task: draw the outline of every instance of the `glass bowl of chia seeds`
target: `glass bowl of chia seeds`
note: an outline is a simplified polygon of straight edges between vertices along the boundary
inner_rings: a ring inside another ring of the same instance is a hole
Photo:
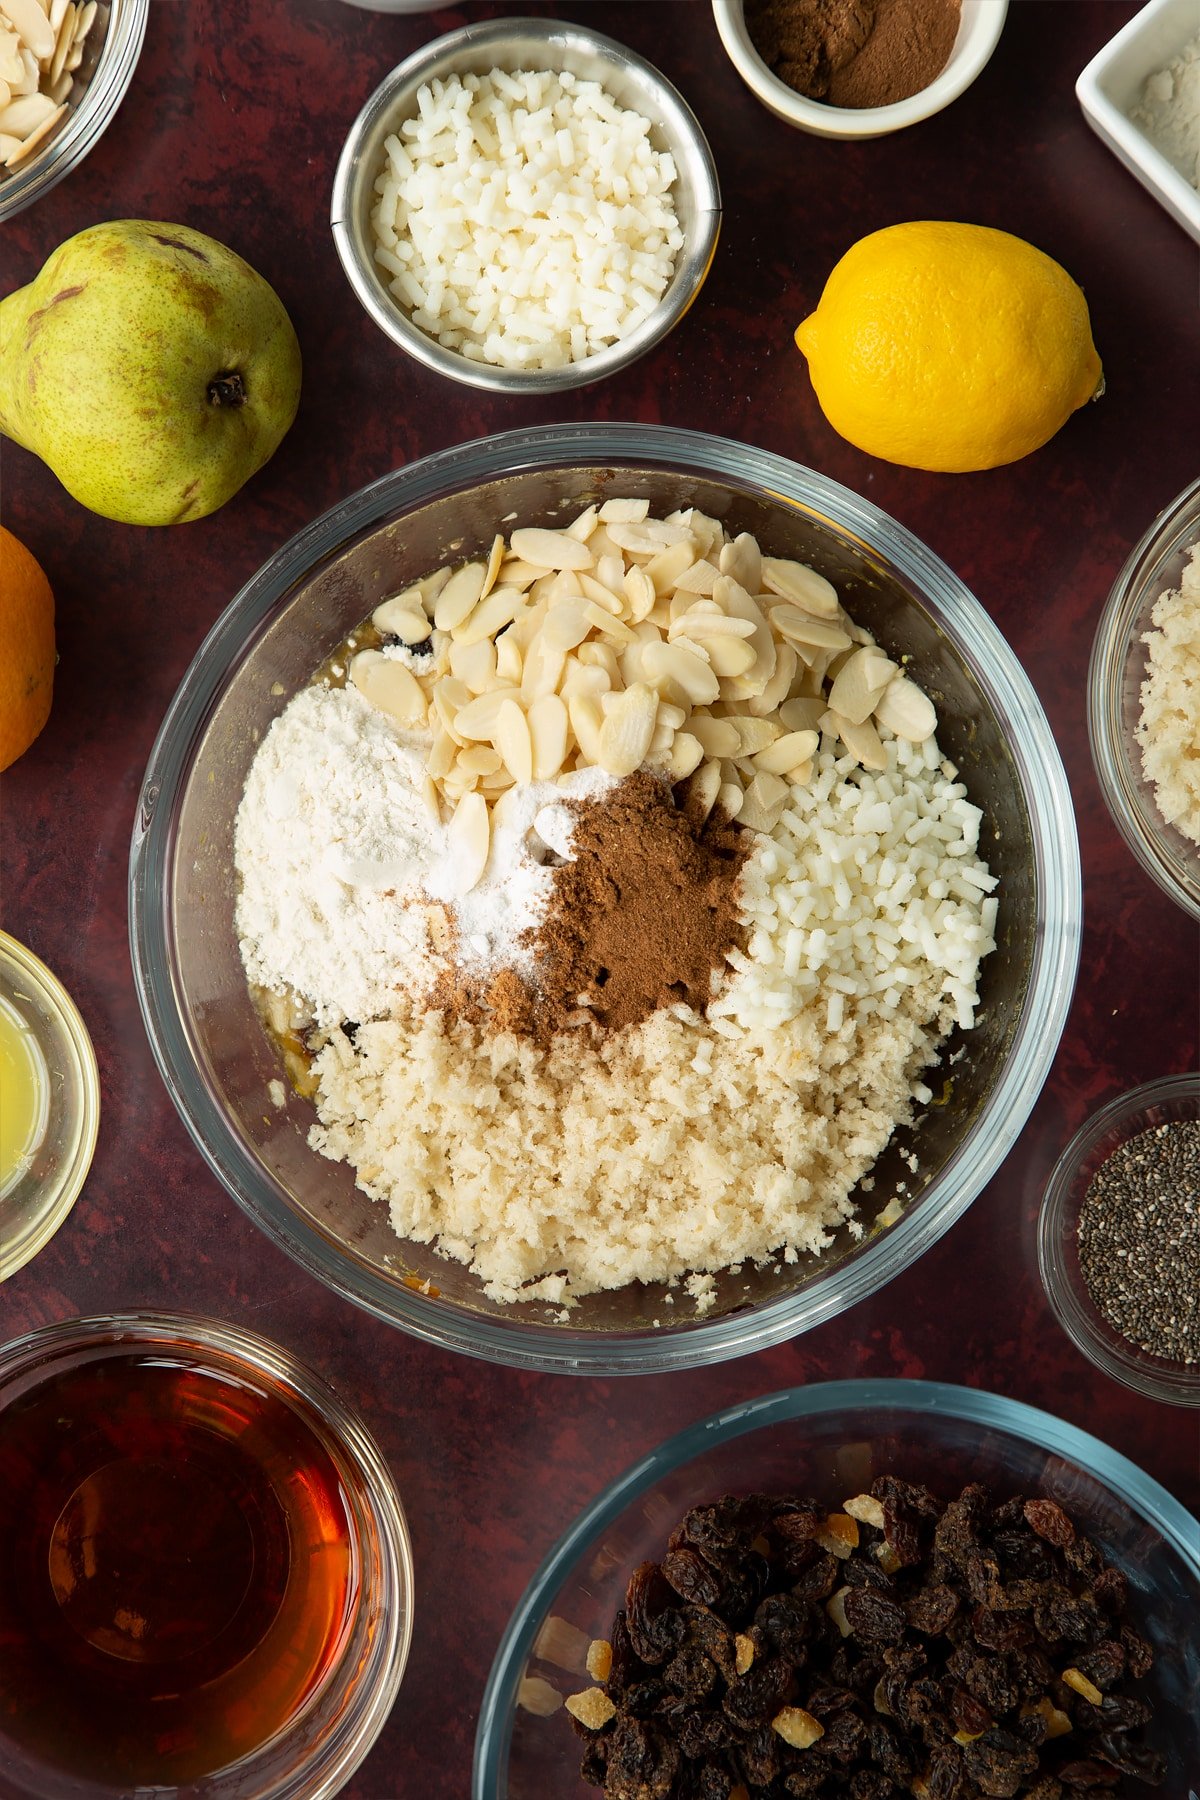
[[[1179,1405],[1200,1407],[1200,1073],[1190,1072],[1151,1081],[1114,1099],[1088,1119],[1063,1152],[1049,1180],[1039,1218],[1038,1255],[1043,1284],[1055,1314],[1077,1347],[1108,1375],[1148,1397]]]
[[[631,424],[590,423],[513,431],[437,453],[376,481],[309,525],[262,568],[215,623],[170,706],[148,764],[134,826],[130,865],[130,917],[135,977],[151,1045],[172,1097],[211,1171],[264,1231],[326,1286],[438,1347],[524,1368],[587,1374],[645,1373],[700,1366],[756,1351],[831,1319],[906,1269],[952,1225],[998,1170],[1043,1086],[1069,1009],[1079,958],[1082,900],[1074,815],[1065,773],[1042,708],[1015,654],[963,582],[899,524],[835,482],[760,449],[693,432]],[[385,599],[440,565],[486,554],[501,521],[560,525],[597,500],[632,493],[659,515],[695,506],[733,534],[754,533],[772,556],[798,558],[822,573],[937,703],[938,741],[983,817],[987,860],[998,881],[997,951],[982,963],[976,1024],[945,1041],[943,1064],[912,1122],[896,1129],[827,1245],[720,1269],[700,1292],[661,1279],[588,1292],[569,1308],[541,1295],[497,1298],[474,1269],[393,1229],[388,1209],[355,1185],[354,1171],[313,1148],[315,1110],[256,1011],[239,950],[234,827],[248,772],[267,731],[321,664]]]
[[[851,1380],[810,1385],[755,1398],[699,1421],[646,1454],[594,1498],[544,1559],[509,1619],[483,1696],[475,1746],[473,1800],[599,1800],[599,1788],[580,1779],[581,1759],[593,1746],[567,1713],[599,1679],[620,1696],[591,1646],[600,1639],[619,1652],[614,1620],[636,1569],[661,1560],[686,1514],[690,1542],[695,1508],[733,1524],[724,1545],[741,1547],[751,1534],[716,1503],[727,1496],[788,1496],[868,1520],[861,1496],[890,1480],[924,1485],[943,1507],[968,1484],[983,1484],[994,1502],[1048,1500],[1124,1579],[1125,1617],[1154,1653],[1147,1673],[1125,1683],[1151,1710],[1144,1741],[1166,1758],[1161,1788],[1122,1783],[1120,1792],[1188,1796],[1200,1761],[1200,1717],[1195,1708],[1200,1652],[1194,1621],[1200,1601],[1200,1547],[1194,1517],[1143,1471],[1100,1441],[1054,1416],[1000,1395],[922,1380]],[[819,1740],[794,1755],[768,1730],[761,1735],[779,1773],[828,1772],[820,1793],[933,1793],[906,1758],[892,1764],[910,1772],[893,1785],[849,1786],[862,1749],[834,1726],[838,1711],[859,1712],[887,1741],[900,1731],[875,1698],[857,1707],[844,1668],[828,1686],[821,1663],[844,1639],[830,1632],[821,1602],[837,1578],[827,1559],[815,1606],[804,1598],[805,1575],[820,1569],[814,1558],[780,1596],[768,1567],[774,1544],[762,1537],[745,1558],[757,1594],[767,1580],[769,1599],[746,1604],[738,1630],[771,1631],[798,1604],[808,1610],[794,1699],[823,1713],[826,1747],[837,1737],[846,1760],[830,1764]],[[731,1740],[719,1710],[731,1693],[709,1662],[703,1677],[715,1699],[715,1720],[687,1700],[687,1658],[706,1664],[691,1645],[714,1646],[712,1627],[738,1607],[723,1584],[703,1607],[684,1608],[694,1633],[675,1663],[646,1670],[647,1767],[656,1766],[674,1728],[693,1771],[710,1743],[717,1762]],[[1078,1690],[1057,1696],[1071,1712],[1073,1728],[1045,1745],[1048,1768],[1083,1762],[1099,1708],[1084,1706]],[[1020,1750],[1015,1713],[1039,1708],[1027,1692],[998,1697],[1009,1729],[982,1732],[971,1760],[981,1769],[990,1739]],[[654,1611],[670,1620],[688,1571],[677,1561],[654,1599]],[[777,1635],[760,1664],[765,1691],[790,1646]],[[1015,1620],[1020,1643],[1034,1637],[1029,1613],[981,1610],[975,1618]],[[925,1638],[918,1666],[932,1678],[942,1665],[935,1633]],[[1048,1655],[1056,1671],[1086,1651],[1074,1637]],[[1017,1784],[969,1782],[936,1792],[1018,1792]],[[919,1569],[925,1523],[913,1562],[893,1574],[901,1596]],[[1022,1549],[1012,1539],[996,1558],[1007,1584]],[[963,1730],[937,1760],[954,1765],[971,1740]],[[870,1554],[879,1533],[868,1526],[850,1537]],[[1053,1777],[1038,1793],[1078,1793]],[[1119,1730],[1108,1743],[1119,1761],[1127,1738]],[[666,1793],[650,1783],[607,1791]],[[942,1705],[935,1678],[923,1684],[926,1697]],[[725,1723],[751,1698],[743,1687]],[[847,1656],[858,1655],[858,1637],[846,1635]],[[1010,1653],[993,1660],[1008,1671],[1018,1659]],[[732,1560],[709,1538],[719,1567]],[[695,1792],[730,1792],[715,1781]],[[928,1737],[918,1752],[928,1771]]]

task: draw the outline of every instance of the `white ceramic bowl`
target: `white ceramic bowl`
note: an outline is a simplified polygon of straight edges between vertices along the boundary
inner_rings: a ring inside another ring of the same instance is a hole
[[[952,102],[975,80],[990,58],[999,39],[1008,8],[1008,0],[962,0],[960,26],[949,59],[939,75],[920,92],[890,105],[871,108],[841,108],[803,97],[774,74],[754,46],[745,25],[743,0],[713,0],[713,12],[724,48],[744,81],[767,108],[791,125],[822,137],[865,139],[881,136],[931,117]]]
[[[1076,94],[1089,124],[1126,167],[1193,238],[1200,242],[1200,193],[1129,116],[1142,99],[1146,78],[1167,66],[1200,31],[1200,13],[1195,0],[1151,0],[1088,64],[1076,82]]]

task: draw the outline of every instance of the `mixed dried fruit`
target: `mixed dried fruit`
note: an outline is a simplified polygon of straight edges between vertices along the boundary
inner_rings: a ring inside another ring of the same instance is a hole
[[[1166,1763],[1146,1732],[1152,1708],[1136,1689],[1152,1664],[1151,1647],[1125,1617],[1126,1580],[1051,1498],[996,1500],[974,1483],[945,1505],[926,1488],[884,1475],[833,1515],[813,1501],[757,1494],[694,1507],[672,1534],[664,1558],[635,1569],[610,1637],[586,1658],[597,1683],[566,1702],[585,1747],[580,1773],[613,1800],[797,1800],[836,1795],[855,1800],[1012,1800],[1109,1800],[1128,1791],[1124,1777],[1157,1787]]]

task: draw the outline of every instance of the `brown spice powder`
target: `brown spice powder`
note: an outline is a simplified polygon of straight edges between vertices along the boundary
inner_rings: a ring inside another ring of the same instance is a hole
[[[739,874],[752,840],[721,815],[700,822],[677,810],[670,788],[654,776],[636,772],[599,800],[576,802],[571,861],[556,869],[554,890],[546,920],[533,938],[535,981],[530,985],[512,968],[481,978],[460,971],[442,978],[432,997],[432,1006],[455,1018],[547,1042],[561,1031],[594,1026],[607,1033],[642,1021],[658,1009],[681,1001],[701,1011],[711,997],[713,973],[724,967],[726,952],[746,939],[739,912]]]
[[[849,109],[888,105],[922,91],[941,71],[952,52],[960,21],[960,0],[745,0],[745,26],[762,58],[779,78],[804,96]]]

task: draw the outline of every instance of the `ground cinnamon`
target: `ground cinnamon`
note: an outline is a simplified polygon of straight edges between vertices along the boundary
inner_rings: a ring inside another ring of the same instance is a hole
[[[960,0],[745,0],[745,23],[757,50],[778,77],[804,96],[850,109],[888,105],[923,90],[944,67],[952,51],[960,20]]]
[[[458,972],[441,981],[433,1004],[450,1015],[547,1042],[561,1031],[584,1028],[611,1031],[638,1023],[658,1009],[681,1001],[701,1011],[711,996],[713,974],[724,967],[727,949],[743,943],[737,880],[752,839],[718,814],[702,822],[677,810],[670,787],[654,776],[637,772],[600,799],[576,803],[570,860],[557,869],[548,915],[534,937],[532,978],[528,980],[511,968],[480,977]]]

